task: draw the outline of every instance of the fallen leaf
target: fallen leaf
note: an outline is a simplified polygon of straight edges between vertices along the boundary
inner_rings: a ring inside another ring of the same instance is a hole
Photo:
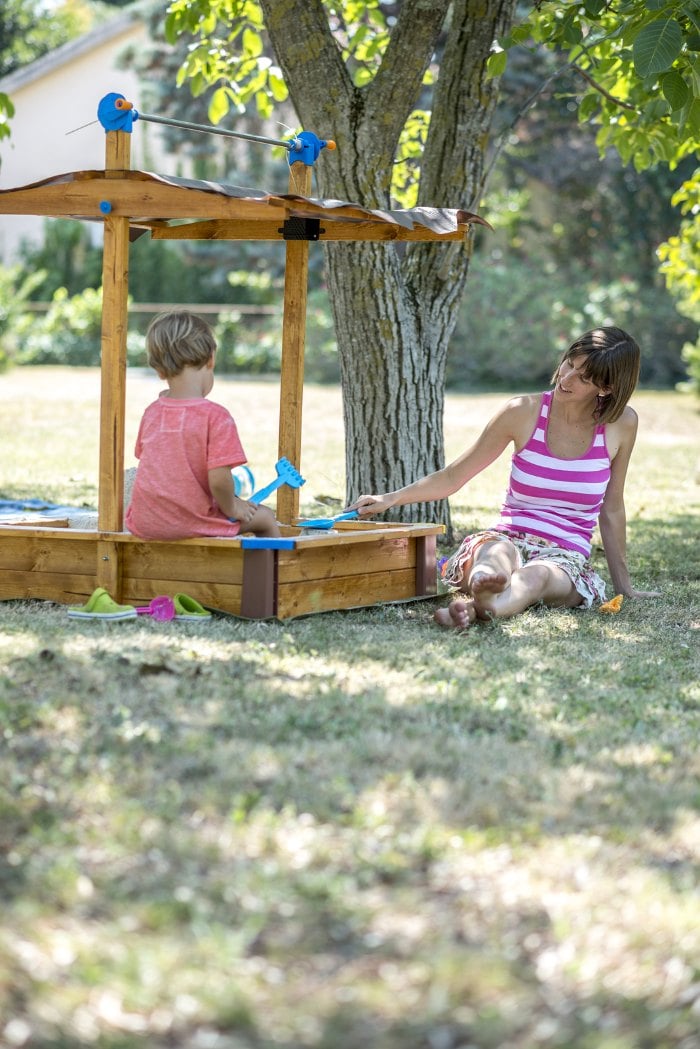
[[[600,613],[605,613],[614,614],[619,612],[622,606],[623,600],[623,596],[620,593],[609,601],[601,605],[599,609]]]

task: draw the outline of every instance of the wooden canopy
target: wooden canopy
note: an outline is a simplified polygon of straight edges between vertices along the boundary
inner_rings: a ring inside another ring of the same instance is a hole
[[[120,531],[123,526],[123,491],[128,273],[128,241],[146,232],[156,239],[280,240],[286,243],[279,435],[279,453],[299,467],[308,255],[310,241],[462,241],[473,222],[489,226],[481,217],[460,209],[424,208],[391,211],[369,209],[353,203],[310,198],[312,168],[300,162],[290,164],[289,194],[277,194],[208,182],[169,177],[130,169],[130,133],[122,131],[107,131],[105,169],[74,172],[51,177],[23,187],[0,190],[0,214],[26,214],[100,221],[104,226],[101,416],[98,527],[105,531]],[[284,487],[278,492],[277,517],[287,524],[298,514],[298,491]]]
[[[464,210],[421,207],[402,210],[375,210],[339,200],[311,198],[294,193],[278,194],[207,181],[171,177],[135,170],[87,170],[53,176],[19,188],[0,190],[0,213],[41,215],[103,221],[107,215],[127,217],[132,228],[152,231],[154,236],[194,239],[277,240],[289,239],[279,224],[287,219],[319,220],[323,228],[307,239],[331,241],[387,240],[410,241],[461,240],[473,222],[488,226],[484,219]],[[173,225],[173,220],[206,220],[197,224]]]

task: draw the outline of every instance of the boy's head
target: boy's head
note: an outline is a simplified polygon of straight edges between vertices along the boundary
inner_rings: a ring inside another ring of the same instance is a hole
[[[179,374],[187,367],[200,368],[205,366],[212,358],[216,350],[216,342],[210,324],[185,309],[159,315],[151,322],[146,335],[146,346],[149,364],[162,378],[169,379]]]
[[[641,358],[640,348],[634,339],[622,329],[612,326],[603,326],[584,333],[564,352],[551,380],[556,382],[560,368],[565,361],[580,357],[586,358],[580,373],[583,377],[607,392],[600,396],[596,416],[599,423],[613,422],[620,417],[638,382]]]

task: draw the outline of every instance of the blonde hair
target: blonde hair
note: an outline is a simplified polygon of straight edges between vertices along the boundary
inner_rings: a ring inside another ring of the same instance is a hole
[[[562,355],[551,380],[556,384],[562,364],[566,361],[584,355],[585,360],[580,372],[581,376],[601,388],[607,388],[610,392],[599,396],[594,415],[598,423],[614,422],[620,417],[638,382],[642,352],[635,340],[622,329],[611,326],[594,328],[577,338]]]
[[[149,365],[160,375],[166,378],[171,378],[181,373],[185,367],[200,368],[207,364],[216,351],[216,342],[212,329],[206,321],[186,310],[179,310],[158,315],[150,324],[146,334],[146,345]]]

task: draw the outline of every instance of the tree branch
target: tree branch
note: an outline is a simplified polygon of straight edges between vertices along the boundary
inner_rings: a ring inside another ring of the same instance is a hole
[[[609,101],[616,105],[629,110],[636,111],[636,107],[632,104],[625,101],[614,96],[610,93],[574,61],[570,63],[571,68],[590,84],[595,90]]]
[[[604,97],[614,104],[635,112],[636,107],[612,95],[572,59],[549,75],[530,96],[516,114],[512,120],[503,130],[499,136],[484,175],[484,188],[488,182],[496,163],[502,152],[510,134],[525,115],[535,104],[552,82],[570,69],[576,72]]]

